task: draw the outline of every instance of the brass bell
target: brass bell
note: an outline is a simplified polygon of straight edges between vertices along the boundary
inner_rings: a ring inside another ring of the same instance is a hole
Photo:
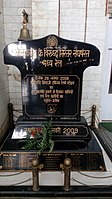
[[[31,38],[30,39],[29,29],[28,31],[27,27],[24,27],[24,25],[20,32],[20,38],[19,36],[18,41],[30,40]]]
[[[22,22],[23,26],[23,27],[20,32],[20,37],[19,35],[18,41],[30,40],[31,38],[29,32],[29,30],[27,28],[28,19],[28,15],[24,9],[22,13],[23,13],[23,24]]]

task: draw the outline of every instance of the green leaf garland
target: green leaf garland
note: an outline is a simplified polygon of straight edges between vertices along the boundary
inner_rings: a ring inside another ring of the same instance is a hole
[[[27,136],[25,146],[24,144],[24,148],[23,146],[22,149],[29,150],[38,150],[39,152],[40,153],[41,153],[46,150],[49,150],[49,152],[52,152],[54,147],[54,141],[52,139],[52,125],[51,121],[47,121],[49,122],[46,122],[42,129],[39,131],[37,130],[34,134],[34,138],[30,138],[30,136]]]

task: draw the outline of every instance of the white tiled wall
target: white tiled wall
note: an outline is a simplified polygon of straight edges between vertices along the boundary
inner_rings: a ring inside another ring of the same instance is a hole
[[[7,70],[7,66],[4,66],[3,61],[3,52],[5,37],[4,39],[3,23],[3,8],[2,10],[3,5],[3,1],[0,1],[0,141],[3,138],[4,134],[7,129],[8,123],[8,110],[9,96],[9,92],[8,79]]]
[[[99,48],[101,54],[100,55],[100,65],[97,67],[91,67],[86,70],[84,76],[84,82],[82,100],[82,108],[87,109],[93,105],[94,103],[97,107],[98,111],[98,117],[99,119],[101,100],[101,96],[102,78],[102,73],[104,65],[103,60],[105,53],[104,55],[105,39],[105,26],[106,28],[105,6],[106,6],[105,1],[104,1],[90,0],[92,1],[88,1],[88,8],[87,27],[86,38],[86,42],[95,45]]]
[[[94,45],[98,47],[101,52],[100,66],[96,67],[89,67],[84,73],[83,91],[82,96],[82,114],[86,111],[91,110],[92,105],[96,104],[98,112],[99,115],[100,107],[100,102],[102,79],[101,81],[102,76],[103,64],[103,58],[105,38],[105,24],[106,20],[105,13],[105,8],[106,4],[105,0],[99,0],[101,1],[93,0],[60,0],[60,11],[59,8],[59,0],[53,0],[49,1],[49,2],[52,6],[52,10],[50,10],[49,11],[47,17],[46,14],[45,14],[48,10],[48,1],[42,0],[41,1],[37,0],[32,0],[32,10],[33,36],[36,38],[43,36],[47,34],[52,33],[48,18],[49,19],[52,18],[52,20],[55,25],[53,33],[54,33],[58,32],[58,28],[60,28],[59,31],[59,35],[64,38],[66,39],[70,39],[84,42],[84,38],[86,37],[86,42]],[[52,13],[54,9],[55,11],[53,16]],[[44,29],[40,28],[41,24],[42,25]],[[39,4],[40,6],[40,11],[38,8]],[[87,117],[91,115],[91,113],[88,114]],[[56,22],[57,24],[58,22],[57,27],[56,26]],[[57,16],[56,18],[56,14],[57,12]],[[60,26],[58,26],[59,24],[60,23]],[[60,17],[60,21],[59,20]]]
[[[41,0],[32,0],[32,24],[33,38],[37,38],[45,36],[49,34],[58,34],[58,0]]]
[[[32,38],[40,38],[52,33],[57,35],[59,31],[60,36],[66,39],[78,40],[83,42],[86,35],[86,42],[90,43],[96,46],[100,49],[101,53],[101,57],[100,66],[96,67],[91,67],[86,70],[84,74],[84,79],[82,99],[82,110],[90,110],[92,105],[95,104],[97,105],[98,113],[100,108],[101,83],[103,65],[103,55],[105,39],[105,19],[106,21],[105,12],[105,8],[106,4],[105,0],[88,0],[88,5],[86,0],[60,0],[60,10],[59,7],[59,0],[18,0],[20,1],[12,0],[3,0],[4,15],[5,37],[6,44],[17,40],[19,36],[20,30],[22,27],[22,10],[24,9],[28,12],[29,16],[29,22],[28,27],[31,33],[32,28]],[[21,109],[20,75],[18,70],[13,66],[9,66],[8,74],[9,76],[9,86],[10,100],[14,105],[14,109]],[[85,20],[87,15],[87,21]]]
[[[7,44],[17,41],[20,35],[20,29],[22,29],[22,23],[23,19],[22,15],[22,11],[25,9],[29,16],[28,19],[29,21],[28,26],[29,31],[30,29],[30,34],[32,38],[32,11],[31,0],[18,0],[20,1],[14,0],[5,0],[3,1],[4,19],[5,38],[6,45]],[[21,78],[19,70],[14,66],[10,66],[12,65],[8,66],[8,72],[9,86],[9,90],[10,102],[14,104],[13,105],[14,109],[19,110],[23,109],[22,108],[21,91]],[[14,118],[16,121],[17,117],[21,114],[18,112],[14,112]]]

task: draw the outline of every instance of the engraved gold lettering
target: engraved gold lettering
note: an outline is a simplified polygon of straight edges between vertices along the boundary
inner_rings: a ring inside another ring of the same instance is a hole
[[[43,60],[41,63],[46,67],[53,67],[53,60]]]
[[[57,81],[53,80],[52,83],[52,85],[60,85],[60,81]]]
[[[74,85],[74,81],[67,81],[67,85]]]
[[[68,128],[64,128],[63,130],[63,134],[70,135],[76,135],[78,132],[78,128],[71,127],[73,128],[69,127]]]
[[[47,81],[43,80],[41,81],[42,85],[50,85],[51,83],[51,81]]]
[[[55,66],[58,67],[62,67],[62,60],[55,60]]]
[[[39,76],[35,75],[35,80],[43,80],[43,76]]]
[[[54,57],[58,58],[58,50],[52,50],[44,48],[44,57]]]
[[[59,80],[59,77],[57,76],[52,76],[51,75],[50,80]]]
[[[59,52],[59,57],[71,57],[72,55],[72,50],[70,50],[60,49]]]
[[[65,90],[65,94],[73,94],[73,89],[69,90]]]
[[[52,101],[49,99],[44,99],[45,104],[46,103],[50,103]]]
[[[75,80],[73,81],[70,76],[60,76],[44,75],[42,76],[38,75],[34,75],[36,76],[32,77],[30,82],[31,86],[31,94],[34,95],[39,95],[40,98],[43,98],[45,103],[58,103],[63,99],[65,95],[72,95],[74,94],[74,90],[72,87],[70,90],[68,86],[68,89],[60,89],[56,88],[55,90],[55,85],[66,85],[70,86],[75,85]],[[42,85],[41,86],[39,89],[38,85]],[[43,86],[47,86],[46,85],[48,86],[44,88]]]
[[[39,57],[42,57],[43,55],[43,50],[39,48],[37,53]]]
[[[64,90],[56,90],[56,93],[60,94],[64,94]]]
[[[49,86],[50,89],[53,89],[53,86]]]
[[[59,98],[59,95],[57,94],[53,94],[52,93],[51,98],[55,98],[53,99]]]
[[[43,94],[44,94],[44,89],[40,89],[42,90],[33,90],[31,91],[32,95]]]
[[[69,77],[67,76],[62,76],[61,75],[60,80],[69,80]]]
[[[49,80],[49,78],[50,77],[46,76],[45,75],[44,80]]]
[[[52,93],[52,90],[45,90],[45,93]]]
[[[60,99],[63,99],[63,95],[60,95]]]
[[[83,50],[73,50],[73,56],[76,57],[89,57],[90,53],[90,50],[86,50],[82,49]]]
[[[57,134],[61,134],[61,128],[59,127],[54,127],[56,128],[52,128],[52,132]]]
[[[52,102],[53,102],[57,103],[61,101],[58,99],[53,99]]]

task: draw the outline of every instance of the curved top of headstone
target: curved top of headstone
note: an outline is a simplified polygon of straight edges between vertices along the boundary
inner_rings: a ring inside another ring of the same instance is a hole
[[[83,72],[87,67],[96,65],[95,66],[99,65],[100,56],[100,52],[96,46],[86,43],[75,41],[64,39],[55,35],[48,35],[48,36],[38,39],[26,41],[20,41],[12,43],[8,45],[4,48],[4,63],[7,64],[15,65],[20,71],[22,76],[24,76],[28,73],[48,73],[46,74],[53,73],[53,72],[57,74],[61,73],[61,69],[63,69],[63,73],[67,74],[71,73],[73,74],[77,73],[77,68],[79,72],[79,66],[80,68],[80,72]]]
[[[23,109],[23,115],[28,118],[49,117],[66,117],[70,118],[72,117],[78,119],[80,118],[81,103],[82,85],[82,81],[83,73],[86,68],[90,66],[95,66],[99,65],[100,55],[100,51],[93,45],[81,42],[64,39],[59,37],[55,35],[49,35],[45,37],[38,39],[27,41],[20,41],[12,43],[5,47],[4,52],[4,63],[14,65],[20,70],[21,74],[22,93]]]

